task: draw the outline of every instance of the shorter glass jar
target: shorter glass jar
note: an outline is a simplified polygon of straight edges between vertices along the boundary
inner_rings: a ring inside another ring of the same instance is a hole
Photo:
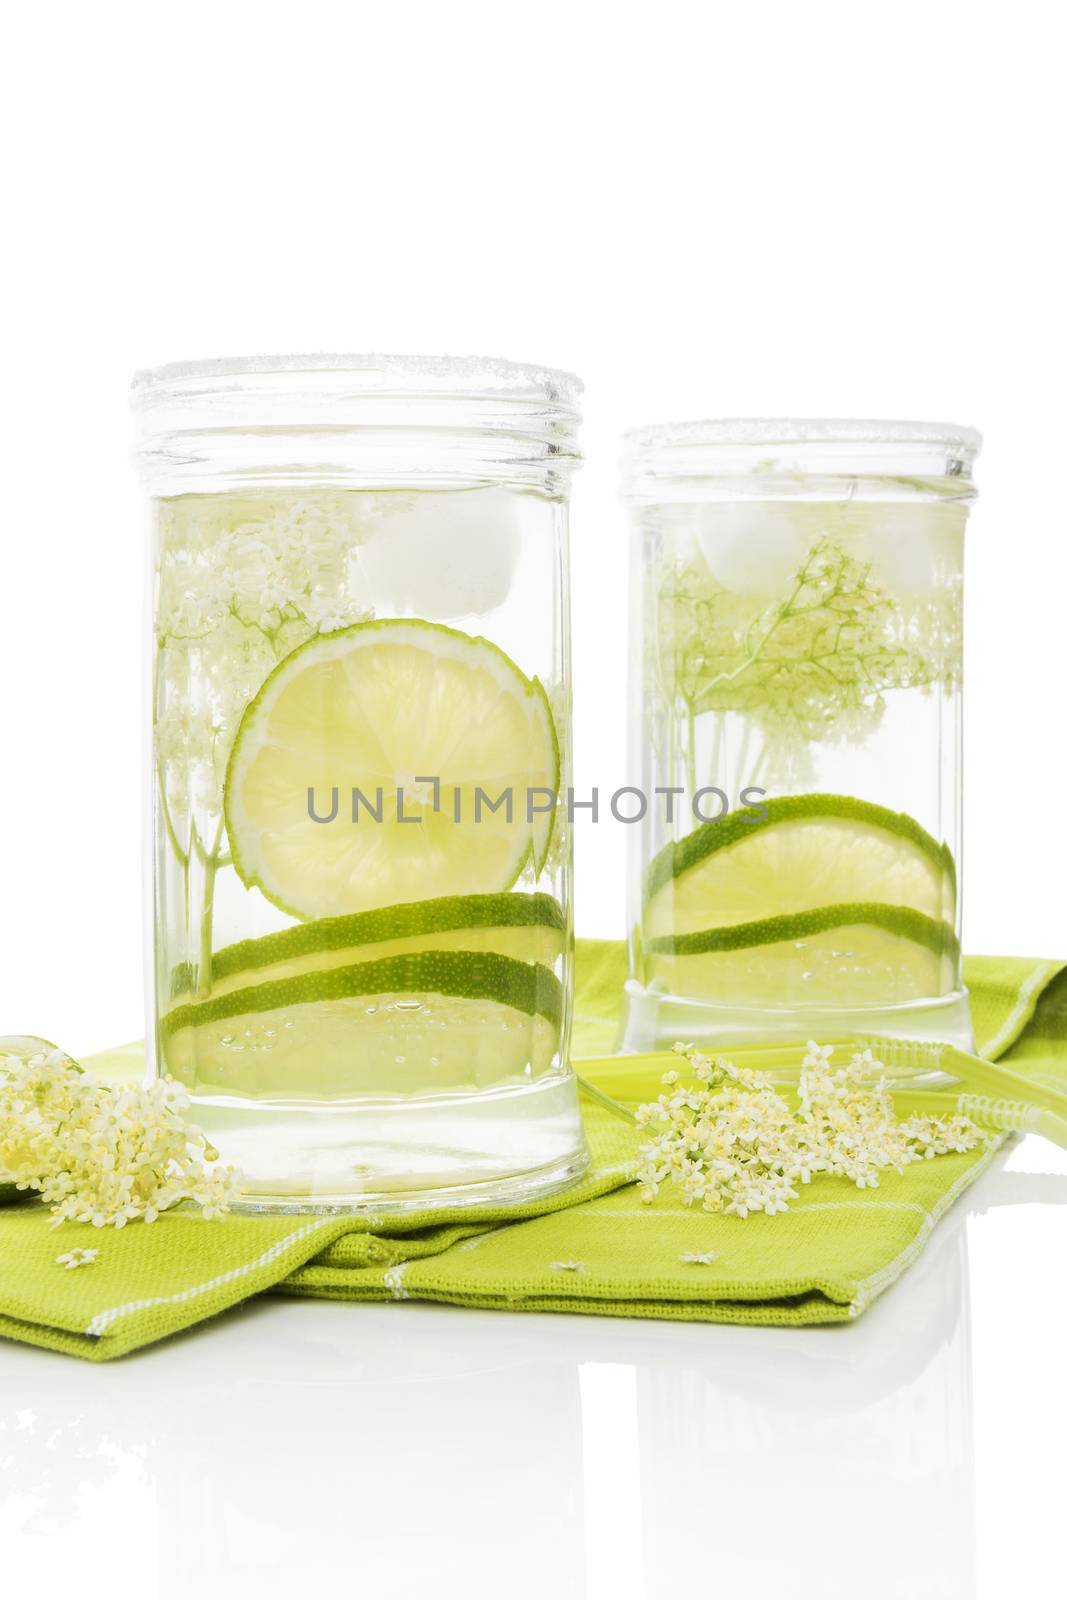
[[[963,542],[979,436],[970,429],[935,424],[832,421],[724,421],[650,427],[627,435],[624,471],[634,542],[632,733],[635,772],[649,802],[643,823],[632,830],[631,961],[625,1048],[641,1049],[683,1038],[723,1045],[760,1039],[884,1035],[973,1043],[960,954],[961,703]]]

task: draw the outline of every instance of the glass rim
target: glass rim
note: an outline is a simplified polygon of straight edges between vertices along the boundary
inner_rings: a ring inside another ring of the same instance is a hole
[[[700,419],[641,426],[627,430],[622,437],[627,452],[656,447],[696,446],[831,445],[930,445],[946,447],[972,459],[981,449],[982,437],[976,427],[932,421],[825,418],[730,418],[726,419]]]
[[[485,481],[552,494],[563,492],[582,459],[579,443],[581,382],[572,374],[545,367],[480,356],[364,355],[326,352],[215,358],[169,364],[136,373],[130,397],[135,426],[135,459],[144,485],[154,494],[207,492],[240,483],[335,482],[380,487]]]
[[[700,500],[731,495],[796,498],[862,493],[868,496],[886,492],[965,499],[975,497],[972,467],[981,446],[981,435],[973,427],[941,422],[838,419],[737,418],[674,422],[633,429],[623,435],[622,462],[622,499],[635,503],[653,503],[659,498]]]
[[[361,392],[382,397],[429,396],[482,397],[523,402],[541,401],[564,411],[576,411],[585,386],[575,374],[563,369],[484,356],[445,356],[410,354],[321,352],[268,354],[178,361],[136,371],[131,382],[131,403],[135,411],[162,399],[196,390],[209,391],[215,382],[274,376],[309,377],[334,374],[356,381]]]

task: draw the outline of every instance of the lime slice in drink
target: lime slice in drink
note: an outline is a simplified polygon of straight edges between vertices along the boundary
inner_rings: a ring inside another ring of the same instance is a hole
[[[810,911],[850,901],[909,908],[937,921],[955,922],[955,874],[951,854],[907,815],[845,796],[813,794],[770,799],[762,808],[744,808],[702,825],[652,859],[646,881],[645,937],[654,940]]]
[[[498,892],[513,884],[529,861],[538,872],[547,853],[553,821],[541,793],[559,788],[559,749],[545,690],[487,640],[427,622],[386,619],[320,635],[295,650],[276,667],[245,712],[231,754],[225,787],[226,822],[234,864],[241,879],[292,915],[306,919],[346,915],[423,898]]]
[[[506,893],[497,895],[454,896],[406,903],[343,917],[323,918],[220,949],[213,957],[210,994],[212,998],[241,988],[393,956],[433,950],[459,950],[496,953],[551,968],[564,951],[565,927],[561,904],[548,894]],[[186,965],[175,970],[171,987],[173,1000],[194,993],[196,970]]]
[[[902,906],[854,903],[649,941],[645,947],[646,979],[675,994],[696,994],[712,1002],[765,1007],[858,1007],[898,1004],[951,992],[955,988],[959,946],[951,926]]]
[[[333,1099],[368,1094],[379,1098],[408,1092],[416,1083],[421,1094],[445,1093],[527,1079],[549,1068],[559,1048],[564,996],[559,980],[546,968],[497,954],[441,950],[389,957],[244,987],[203,1002],[177,1006],[161,1019],[161,1038],[167,1069],[203,1093],[278,1094],[286,1100]]]

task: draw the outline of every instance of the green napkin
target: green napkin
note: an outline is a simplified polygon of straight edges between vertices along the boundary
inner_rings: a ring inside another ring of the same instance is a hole
[[[594,1104],[585,1113],[593,1166],[581,1185],[520,1209],[442,1210],[411,1218],[232,1216],[218,1224],[181,1211],[115,1232],[70,1223],[53,1229],[45,1209],[33,1202],[0,1210],[0,1334],[94,1360],[110,1359],[184,1329],[265,1290],[345,1300],[424,1300],[489,1309],[566,1311],[698,1321],[798,1325],[852,1320],[917,1257],[937,1220],[994,1156],[989,1149],[917,1163],[866,1192],[827,1176],[815,1179],[786,1214],[736,1219],[685,1209],[664,1196],[647,1207],[631,1181],[636,1137],[630,1126]],[[966,966],[980,1046],[1027,1070],[1067,1073],[1067,963],[977,957]],[[588,941],[579,944],[575,1054],[600,1054],[611,1048],[625,967],[622,945]],[[131,1045],[89,1063],[97,1072],[127,1077],[140,1069],[140,1049]],[[70,1272],[56,1263],[57,1255],[86,1243],[100,1251],[94,1264]],[[715,1253],[708,1263],[686,1262],[691,1253]],[[634,1077],[635,1097],[656,1091]]]

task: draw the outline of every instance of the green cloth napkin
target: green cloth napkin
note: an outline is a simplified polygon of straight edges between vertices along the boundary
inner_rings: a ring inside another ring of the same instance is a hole
[[[632,1181],[636,1134],[628,1124],[592,1103],[584,1114],[593,1161],[586,1179],[566,1192],[518,1209],[442,1210],[409,1218],[233,1216],[218,1224],[181,1211],[115,1232],[70,1223],[53,1229],[45,1209],[33,1201],[0,1209],[0,1335],[95,1360],[110,1359],[173,1334],[263,1291],[348,1300],[422,1300],[487,1309],[561,1311],[696,1321],[799,1325],[853,1320],[916,1259],[938,1219],[994,1156],[990,1149],[916,1164],[865,1192],[827,1176],[815,1179],[787,1213],[739,1220],[686,1209],[664,1196],[645,1206]],[[1006,958],[974,958],[966,966],[980,1048],[1026,1070],[1067,1075],[1067,963]],[[579,942],[574,1055],[602,1054],[611,1049],[626,962],[621,944]],[[131,1076],[141,1069],[141,1047],[129,1046],[86,1063],[102,1075]],[[57,1255],[84,1243],[100,1250],[94,1264],[70,1272],[56,1263]],[[636,1062],[626,1092],[635,1100],[657,1091]],[[610,1075],[613,1093],[628,1069],[621,1058]],[[717,1253],[709,1264],[685,1262],[686,1253]]]

